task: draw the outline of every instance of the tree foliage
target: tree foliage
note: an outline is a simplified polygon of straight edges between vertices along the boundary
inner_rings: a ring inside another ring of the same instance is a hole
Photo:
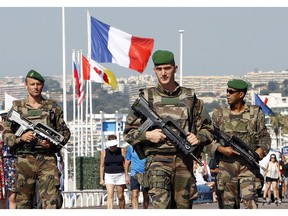
[[[100,113],[100,111],[104,112],[105,113],[114,113],[121,110],[121,112],[127,110],[129,107],[129,96],[121,92],[108,93],[107,90],[101,88],[101,84],[97,83],[93,83],[92,86],[92,97],[93,95],[92,102],[92,109],[94,114],[96,113]],[[73,101],[67,101],[67,120],[69,121],[73,120]],[[86,110],[86,103],[87,97],[83,103],[83,110]],[[85,113],[84,111],[83,117],[85,120]],[[89,107],[89,102],[88,105]]]

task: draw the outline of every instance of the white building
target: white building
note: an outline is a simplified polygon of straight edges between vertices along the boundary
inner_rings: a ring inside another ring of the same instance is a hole
[[[271,109],[272,109],[273,112],[282,114],[283,115],[288,115],[288,97],[282,97],[282,94],[280,93],[271,93],[268,95],[259,95],[260,99],[264,102],[267,97],[268,101],[266,105]]]

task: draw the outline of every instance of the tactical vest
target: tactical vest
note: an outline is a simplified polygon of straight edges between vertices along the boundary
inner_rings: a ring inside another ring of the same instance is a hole
[[[256,150],[257,146],[259,143],[259,139],[257,127],[257,122],[259,111],[259,106],[251,105],[249,105],[249,112],[245,112],[238,115],[231,114],[227,108],[223,108],[221,107],[217,108],[217,113],[215,110],[214,122],[219,126],[220,130],[227,134],[227,135],[231,136],[233,135],[239,138],[253,149]]]
[[[37,123],[41,123],[47,125],[52,128],[55,128],[56,124],[56,109],[57,105],[55,101],[48,99],[45,100],[45,104],[39,109],[30,109],[25,106],[26,100],[27,99],[22,99],[24,100],[15,100],[13,103],[13,109],[18,112],[21,116],[27,119],[36,125]],[[43,150],[41,146],[37,145],[37,141],[34,142],[36,143],[18,143],[16,151],[19,155],[19,153],[35,153],[45,151],[50,151],[50,150],[44,149]],[[51,151],[56,152],[56,148]],[[11,128],[15,127],[12,124]]]
[[[45,102],[44,106],[39,109],[30,109],[25,106],[26,100],[24,99],[22,100],[18,100],[14,101],[13,107],[15,111],[17,111],[23,117],[35,124],[40,123],[47,125],[50,127],[54,128],[55,126],[56,118],[55,114],[57,105],[56,104],[53,100],[47,99]]]
[[[152,88],[147,88],[142,91],[143,96],[148,102],[151,109],[157,113],[162,119],[168,116],[172,117],[176,122],[180,126],[186,131],[195,132],[196,122],[195,124],[196,119],[195,117],[198,113],[193,111],[198,109],[193,109],[197,101],[198,101],[194,93],[194,90],[189,88],[181,87],[181,94],[173,96],[168,96],[159,92],[156,87],[150,87]],[[175,152],[177,151],[174,145],[168,140],[164,142],[156,144],[154,143],[150,145],[148,144],[143,145],[144,151],[146,156],[153,152],[163,152],[161,153],[170,152]]]

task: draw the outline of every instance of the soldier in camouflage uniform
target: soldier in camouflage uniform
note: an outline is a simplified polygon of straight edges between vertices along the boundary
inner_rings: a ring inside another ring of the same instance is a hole
[[[19,161],[16,164],[16,173],[15,192],[17,193],[16,198],[16,208],[27,209],[32,208],[36,182],[39,181],[39,192],[42,202],[42,208],[46,208],[57,209],[57,199],[59,195],[59,186],[60,182],[59,178],[60,174],[57,167],[56,152],[60,151],[61,147],[53,144],[50,141],[37,139],[33,131],[25,131],[18,137],[14,134],[19,126],[17,123],[6,121],[5,128],[3,134],[3,138],[6,143],[15,150]],[[48,99],[44,99],[41,94],[44,86],[44,78],[37,72],[32,70],[27,73],[25,83],[28,93],[26,99],[20,100],[15,100],[11,109],[13,109],[23,117],[29,120],[35,124],[39,122],[48,126],[64,136],[64,140],[62,146],[66,144],[70,137],[70,132],[63,119],[63,112],[60,106],[55,101]]]
[[[192,208],[193,201],[197,196],[197,190],[195,177],[193,173],[193,160],[191,156],[186,155],[172,144],[166,137],[164,133],[158,128],[154,128],[142,133],[138,130],[144,119],[137,117],[134,112],[130,109],[126,122],[124,133],[124,140],[134,147],[140,158],[146,157],[145,172],[143,179],[140,180],[141,184],[150,189],[149,193],[152,199],[153,207],[158,209],[173,208]],[[150,107],[162,118],[169,116],[173,118],[187,133],[187,140],[192,145],[198,145],[201,147],[212,142],[213,136],[213,126],[210,118],[204,107],[203,101],[198,99],[192,89],[181,87],[175,80],[175,74],[177,70],[172,52],[163,50],[158,50],[153,54],[152,58],[154,65],[154,71],[158,79],[158,85],[155,87],[147,88],[141,91],[140,96],[145,98],[149,103]]]
[[[247,105],[244,100],[248,86],[244,80],[238,79],[232,79],[227,84],[227,98],[228,106],[216,108],[213,113],[212,119],[221,130],[229,136],[233,135],[241,139],[244,143],[248,145],[259,155],[260,161],[269,151],[271,144],[271,139],[264,122],[264,115],[259,106],[253,105]],[[217,179],[218,189],[220,190],[224,208],[240,208],[240,201],[243,200],[244,208],[258,208],[258,191],[262,189],[263,183],[263,177],[260,173],[260,169],[256,166],[254,167],[248,162],[229,146],[224,147],[218,143],[212,146],[211,151],[212,154],[217,154],[218,158],[220,158],[219,167],[219,172],[217,175]]]

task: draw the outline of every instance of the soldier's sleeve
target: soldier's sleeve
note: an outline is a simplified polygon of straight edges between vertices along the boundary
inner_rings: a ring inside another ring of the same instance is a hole
[[[141,118],[138,118],[135,114],[133,110],[130,110],[128,114],[126,119],[125,128],[123,133],[123,137],[126,142],[133,146],[146,141],[146,132],[142,132],[142,133],[137,129],[140,127],[141,123]]]
[[[257,122],[257,131],[259,138],[259,143],[257,147],[262,149],[264,153],[264,155],[267,155],[271,147],[271,138],[269,133],[265,124],[265,117],[261,109],[259,111]]]
[[[14,124],[13,124],[6,119],[4,129],[2,134],[2,138],[4,142],[5,143],[10,147],[14,146],[14,145],[19,143],[20,141],[20,137],[16,137],[16,136],[13,131],[15,131],[16,130],[12,130],[14,126],[15,129],[16,125]],[[13,105],[11,109],[14,109],[16,111],[14,107]],[[14,105],[14,102],[13,103]]]
[[[210,117],[206,109],[205,108],[203,100],[197,98],[195,106],[197,107],[196,112],[197,112],[196,119],[196,136],[200,141],[202,146],[203,145],[207,145],[211,143],[213,139],[213,135],[214,129],[211,118]]]
[[[217,148],[221,145],[216,141],[218,140],[214,137],[211,143],[206,146],[207,150],[208,151],[209,151],[211,155],[215,157],[216,152]],[[212,124],[213,122],[217,123],[217,120],[216,122],[217,117],[215,117],[219,115],[218,111],[219,113],[218,109],[214,109],[214,110],[212,114]]]
[[[125,128],[124,127],[123,137],[126,142],[133,146],[144,142],[147,141],[146,136],[146,132],[141,132],[137,129],[142,125],[141,118],[138,117],[132,109],[130,109],[126,119]],[[144,91],[140,90],[140,92],[139,96],[144,96]]]
[[[56,112],[56,126],[55,130],[59,133],[64,136],[64,139],[62,143],[60,144],[65,145],[67,143],[70,138],[71,134],[70,130],[66,124],[65,120],[64,122],[63,111],[61,107],[57,105]]]

